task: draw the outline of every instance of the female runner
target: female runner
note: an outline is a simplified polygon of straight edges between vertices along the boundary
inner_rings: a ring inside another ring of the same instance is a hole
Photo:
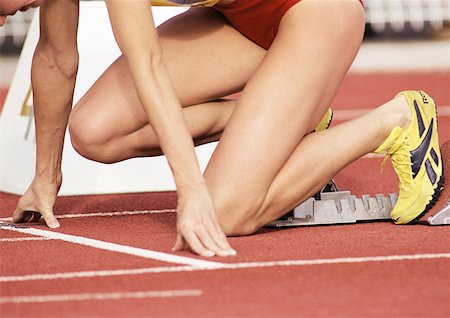
[[[366,115],[324,131],[310,133],[326,114],[337,91],[360,46],[364,28],[363,6],[359,0],[250,0],[154,1],[158,4],[190,3],[195,7],[155,29],[148,0],[106,0],[107,6],[116,40],[123,54],[104,73],[71,112],[72,99],[78,63],[77,42],[78,0],[43,1],[41,7],[41,36],[33,59],[32,78],[35,108],[37,151],[36,175],[13,215],[14,222],[36,221],[42,215],[49,227],[59,227],[53,213],[53,206],[62,181],[61,164],[64,135],[68,122],[73,146],[84,157],[100,162],[111,163],[135,157],[165,154],[172,170],[178,193],[176,250],[188,248],[203,256],[225,256],[237,254],[226,241],[226,235],[247,235],[279,217],[315,193],[342,168],[368,152],[387,153],[391,158],[399,178],[399,200],[391,214],[395,222],[401,224],[413,221],[425,212],[439,191],[442,167],[437,135],[436,108],[431,98],[422,92],[404,92]],[[208,142],[221,139],[202,177],[194,151],[194,145]],[[241,97],[235,101],[220,98],[242,90]]]

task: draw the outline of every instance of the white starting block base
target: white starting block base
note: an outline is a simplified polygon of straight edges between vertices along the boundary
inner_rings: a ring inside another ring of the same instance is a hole
[[[428,222],[429,225],[450,225],[450,200],[449,202],[446,207],[445,207],[439,212],[436,215],[432,216],[429,217]]]
[[[397,200],[397,194],[391,194],[387,197],[381,194],[377,194],[374,198],[364,194],[361,198],[351,195],[350,191],[338,191],[321,193],[321,199],[310,198],[294,209],[293,214],[286,219],[277,220],[267,225],[269,227],[290,227],[320,225],[345,224],[360,222],[390,220],[390,213]],[[450,225],[450,203],[441,211],[427,220],[429,225]]]

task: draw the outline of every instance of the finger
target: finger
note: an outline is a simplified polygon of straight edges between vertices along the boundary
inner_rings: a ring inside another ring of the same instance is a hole
[[[56,228],[60,227],[60,224],[56,218],[53,214],[53,212],[46,212],[48,213],[43,213],[42,215],[46,223],[49,228]]]
[[[216,242],[221,248],[236,252],[231,246],[228,241],[227,238],[223,232],[221,228],[215,228],[213,233],[213,237]]]
[[[193,231],[185,231],[187,232],[183,235],[186,242],[193,251],[198,254],[204,257],[211,257],[215,255],[213,251],[206,249],[200,241],[197,236]]]
[[[220,256],[225,257],[230,255],[227,248],[221,248],[212,237],[208,230],[204,226],[200,226],[197,230],[196,232],[199,239],[204,246],[208,249],[212,251],[217,255]]]
[[[218,246],[222,249],[227,250],[227,251],[231,257],[232,256],[237,255],[237,253],[231,246],[228,242],[227,238],[223,231],[219,225],[216,218],[215,220],[214,218],[210,220],[211,224],[209,228],[211,228],[210,232],[212,237]]]
[[[172,251],[180,251],[185,249],[185,242],[181,234],[178,233],[177,236],[175,244],[173,248],[172,247]]]

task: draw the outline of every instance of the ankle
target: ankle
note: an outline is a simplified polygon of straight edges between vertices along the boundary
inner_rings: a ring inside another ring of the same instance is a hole
[[[410,124],[412,119],[412,115],[406,99],[404,95],[399,95],[384,105],[387,112],[385,116],[383,116],[387,131],[390,133],[395,127],[399,127],[404,130],[408,128]]]

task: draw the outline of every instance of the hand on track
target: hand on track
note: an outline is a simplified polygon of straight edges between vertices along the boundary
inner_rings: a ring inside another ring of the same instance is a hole
[[[17,223],[32,222],[38,222],[42,215],[48,227],[52,228],[56,228],[60,226],[58,221],[53,214],[53,209],[56,199],[57,194],[59,190],[60,184],[54,183],[49,183],[38,181],[35,179],[26,192],[20,199],[17,207],[13,214],[13,222]]]
[[[212,200],[206,187],[199,191],[195,191],[184,197],[179,197],[177,211],[177,239],[172,251],[178,251],[189,248],[194,252],[204,257],[221,256],[232,256],[236,255],[236,251],[230,246],[225,235],[219,225]]]

